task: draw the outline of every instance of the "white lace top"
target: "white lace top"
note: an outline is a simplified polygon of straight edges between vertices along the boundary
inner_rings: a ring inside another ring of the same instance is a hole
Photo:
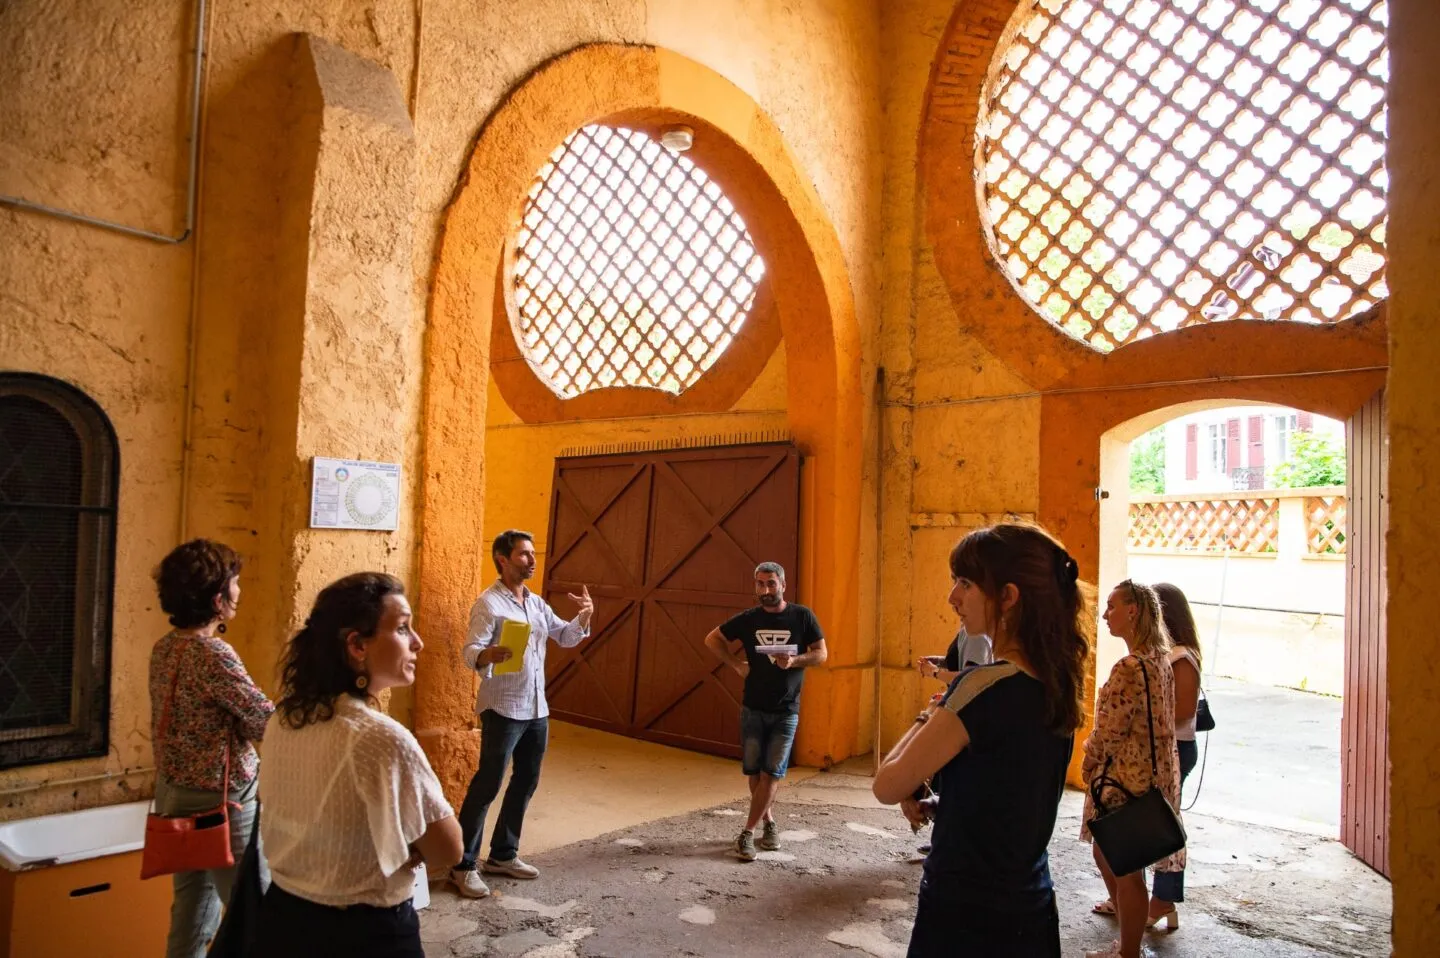
[[[394,906],[411,898],[415,871],[406,865],[411,845],[430,824],[453,815],[439,782],[414,736],[395,720],[347,694],[337,698],[334,718],[296,730],[288,726],[278,710],[267,727],[260,773],[261,841],[274,880],[287,892],[320,904]]]

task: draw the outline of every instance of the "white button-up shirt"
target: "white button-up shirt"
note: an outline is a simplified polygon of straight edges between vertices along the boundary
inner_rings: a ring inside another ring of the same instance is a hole
[[[471,610],[467,640],[462,652],[467,667],[474,671],[480,651],[498,642],[504,619],[526,622],[531,628],[520,670],[495,676],[491,664],[480,669],[481,681],[477,697],[476,714],[492,710],[505,717],[518,720],[543,718],[549,714],[544,688],[547,639],[553,639],[562,647],[573,647],[589,635],[589,628],[573,620],[567,622],[559,618],[544,599],[523,587],[523,603],[498,580],[477,599]]]

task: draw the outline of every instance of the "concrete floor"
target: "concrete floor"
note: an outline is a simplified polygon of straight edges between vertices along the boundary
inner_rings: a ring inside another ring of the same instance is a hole
[[[705,808],[744,797],[749,793],[736,761],[649,743],[566,723],[552,722],[540,784],[526,816],[521,854],[529,856],[634,825]],[[817,774],[817,769],[795,768],[788,774],[784,784],[791,787]],[[487,822],[486,851],[494,816]]]
[[[1199,767],[1188,780],[1184,800],[1187,806],[1199,791],[1193,811],[1237,821],[1332,837],[1339,835],[1341,786],[1340,773],[1340,729],[1343,704],[1340,698],[1213,677],[1205,681],[1218,726],[1200,746],[1206,757],[1203,781],[1199,780]]]
[[[495,881],[493,898],[472,903],[437,883],[421,924],[428,958],[565,958],[654,955],[891,958],[903,957],[919,874],[914,838],[896,811],[875,804],[869,790],[870,757],[855,759],[829,772],[794,769],[780,792],[782,827],[794,833],[782,853],[746,866],[728,855],[746,794],[737,763],[555,723],[542,781],[527,820],[522,853],[545,872],[537,882]],[[1331,805],[1338,812],[1338,700],[1217,680],[1212,691],[1218,722],[1199,805],[1186,817],[1192,860],[1180,933],[1151,937],[1152,948],[1167,957],[1383,955],[1389,952],[1390,886],[1332,840]],[[1066,956],[1106,944],[1115,926],[1088,911],[1104,891],[1086,845],[1077,840],[1081,795],[1068,792],[1051,848]]]

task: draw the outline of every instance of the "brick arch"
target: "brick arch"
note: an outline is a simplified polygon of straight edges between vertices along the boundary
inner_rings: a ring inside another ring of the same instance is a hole
[[[958,325],[1040,393],[1038,520],[1063,539],[1080,566],[1082,578],[1093,583],[1100,572],[1100,501],[1102,441],[1111,428],[1164,407],[1228,398],[1294,405],[1344,420],[1384,384],[1388,360],[1385,304],[1349,320],[1321,327],[1288,322],[1241,321],[1191,326],[1100,354],[1063,333],[1041,316],[1018,294],[991,253],[981,223],[976,164],[976,128],[981,94],[995,53],[1030,0],[959,0],[943,35],[931,73],[920,127],[917,198],[925,245],[930,247]],[[1079,784],[1079,750],[1071,765],[1071,782]],[[1089,675],[1094,690],[1093,657]]]
[[[932,66],[920,131],[919,168],[924,241],[930,246],[959,323],[1036,389],[1097,388],[1173,380],[1186,367],[1201,375],[1263,375],[1386,364],[1384,304],[1349,320],[1324,326],[1287,322],[1238,321],[1187,327],[1100,354],[1054,327],[1019,295],[990,250],[981,222],[976,130],[981,96],[995,53],[1018,26],[1018,14],[1030,10],[1032,0],[958,0]]]
[[[481,129],[448,210],[437,257],[427,332],[424,462],[418,613],[428,639],[415,703],[415,725],[446,787],[458,792],[473,764],[471,677],[454,667],[469,605],[490,573],[483,549],[484,432],[493,328],[505,318],[497,311],[496,284],[505,242],[516,226],[527,187],[551,150],[576,128],[601,118],[643,123],[693,118],[707,173],[719,180],[747,223],[767,266],[767,285],[784,339],[805,346],[787,353],[789,427],[807,456],[806,498],[802,512],[806,590],[827,628],[832,665],[853,665],[857,658],[857,611],[861,456],[861,357],[858,325],[839,240],[817,195],[790,153],[778,128],[750,97],[719,74],[674,53],[652,47],[596,44],[579,47],[541,66],[514,88]],[[800,760],[810,762],[848,755],[857,736],[860,670],[821,671],[807,682],[807,721],[797,745]]]

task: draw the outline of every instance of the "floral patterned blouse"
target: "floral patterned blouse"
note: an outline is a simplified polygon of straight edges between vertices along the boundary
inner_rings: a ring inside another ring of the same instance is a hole
[[[1105,769],[1106,761],[1111,760],[1108,774],[1133,794],[1139,795],[1150,789],[1153,780],[1179,815],[1181,785],[1174,731],[1174,675],[1167,653],[1144,654],[1142,674],[1142,656],[1128,655],[1117,662],[1098,696],[1094,728],[1084,744],[1082,775],[1087,785]],[[1146,672],[1149,678],[1150,704],[1154,719],[1156,777],[1152,775],[1149,724],[1145,702]],[[1157,872],[1180,871],[1186,866],[1184,849],[1152,866]],[[1080,838],[1090,840],[1088,824],[1097,813],[1087,788]],[[1124,797],[1108,787],[1101,797],[1108,808],[1116,807]]]
[[[149,672],[153,743],[158,773],[169,784],[200,790],[220,792],[224,780],[227,742],[231,750],[229,775],[231,792],[254,781],[258,768],[258,755],[252,743],[261,739],[274,705],[255,684],[232,647],[220,637],[188,637],[171,632],[158,641],[152,649]],[[166,705],[174,686],[168,726],[162,733]]]

